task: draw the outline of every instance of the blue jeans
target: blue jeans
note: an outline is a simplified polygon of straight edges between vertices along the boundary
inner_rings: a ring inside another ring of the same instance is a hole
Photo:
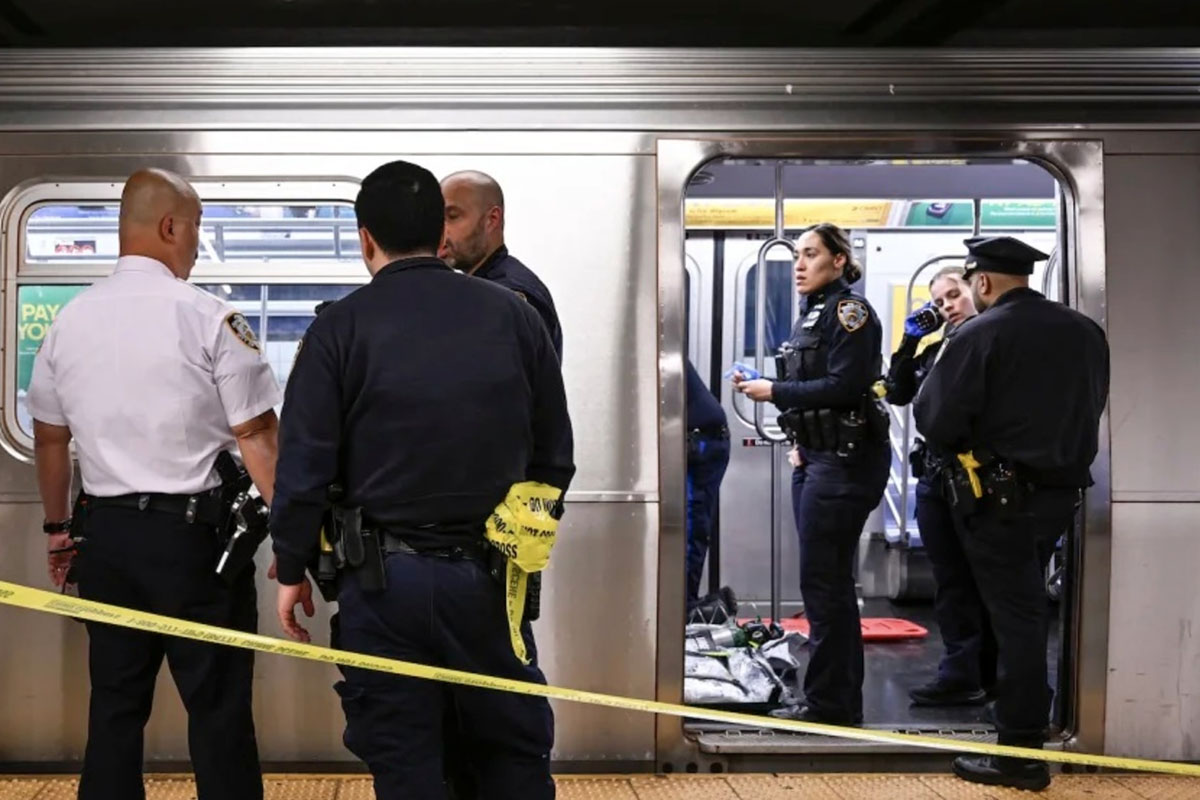
[[[698,600],[701,577],[712,534],[714,513],[719,499],[720,485],[728,466],[730,455],[730,442],[727,436],[722,437],[698,434],[693,434],[689,447],[687,466],[687,552],[686,597],[690,604]]]

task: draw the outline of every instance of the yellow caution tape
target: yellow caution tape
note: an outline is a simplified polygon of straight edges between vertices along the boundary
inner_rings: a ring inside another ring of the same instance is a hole
[[[972,451],[964,454],[958,454],[958,460],[967,473],[974,497],[980,500],[983,496],[981,481],[976,471],[982,466],[974,456]]]
[[[754,728],[822,735],[838,738],[954,752],[1023,758],[1125,771],[1141,771],[1200,777],[1200,765],[1017,747],[894,732],[779,719],[570,689],[418,664],[237,631],[81,599],[16,584],[0,581],[0,603],[80,619],[324,663],[368,669],[397,675],[588,704],[617,709],[710,721]]]
[[[505,595],[510,637],[514,652],[523,664],[528,664],[529,660],[521,631],[529,574],[539,572],[547,566],[556,539],[558,522],[551,514],[551,510],[561,497],[562,490],[540,482],[525,481],[512,485],[504,501],[492,512],[486,523],[485,534],[487,541],[506,556]]]

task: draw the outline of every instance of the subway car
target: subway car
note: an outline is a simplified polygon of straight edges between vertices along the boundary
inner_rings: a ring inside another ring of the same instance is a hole
[[[282,384],[316,304],[365,284],[352,205],[360,178],[384,161],[403,157],[442,175],[467,167],[491,173],[505,189],[508,245],[553,291],[564,333],[564,374],[575,427],[578,469],[535,626],[546,676],[556,685],[675,703],[685,697],[685,360],[691,360],[727,411],[734,453],[720,493],[719,534],[707,565],[706,588],[731,587],[744,617],[803,619],[795,532],[787,508],[787,453],[770,409],[754,412],[722,376],[735,361],[767,370],[796,313],[788,244],[813,223],[832,220],[848,231],[865,274],[860,287],[883,319],[882,374],[907,312],[924,302],[932,273],[965,257],[964,239],[978,232],[1015,235],[1051,255],[1035,272],[1034,287],[1092,317],[1107,330],[1112,350],[1112,389],[1091,489],[1047,576],[1057,697],[1048,746],[1125,756],[1200,760],[1200,647],[1191,622],[1200,610],[1200,426],[1192,412],[1200,374],[1200,316],[1193,311],[1200,288],[1200,53],[1187,51],[947,51],[357,49],[63,50],[0,52],[0,271],[3,275],[0,417],[0,579],[48,588],[25,392],[39,343],[71,296],[113,268],[117,206],[124,177],[141,166],[172,168],[194,183],[206,206],[195,283],[237,305],[253,325]],[[862,532],[856,574],[865,617],[906,620],[924,634],[868,644],[866,726],[976,739],[995,735],[981,709],[933,714],[908,707],[906,690],[930,677],[941,644],[928,607],[933,587],[916,524],[906,455],[915,433],[907,408],[892,409],[893,470],[886,493]],[[556,760],[561,770],[721,771],[820,768],[853,761],[888,770],[923,757],[912,749],[557,702]],[[85,629],[73,620],[0,606],[0,766],[65,769],[83,759],[88,691]],[[287,770],[351,767],[330,665],[259,655],[254,702],[263,760]],[[165,671],[146,739],[147,760],[162,770],[187,761],[186,717]],[[260,631],[278,636],[265,548],[259,555]],[[312,628],[327,643],[330,607],[323,606]]]

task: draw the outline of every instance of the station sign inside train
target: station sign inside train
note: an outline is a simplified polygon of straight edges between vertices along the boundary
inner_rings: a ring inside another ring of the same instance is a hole
[[[832,222],[844,228],[858,229],[901,228],[972,228],[974,221],[973,200],[871,201],[848,199],[815,200],[809,199],[793,199],[784,201],[785,228],[798,229],[824,222]],[[688,198],[685,208],[685,221],[687,229],[773,229],[775,221],[774,199],[732,198]],[[980,227],[990,229],[1054,229],[1057,223],[1057,203],[1051,199],[982,200],[980,214]]]

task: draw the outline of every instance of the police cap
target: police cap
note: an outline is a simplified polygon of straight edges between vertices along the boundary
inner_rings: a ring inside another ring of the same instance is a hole
[[[1033,274],[1033,263],[1048,259],[1048,255],[1010,236],[977,236],[965,240],[969,254],[966,260],[966,270],[964,278],[978,271],[1024,276]]]

